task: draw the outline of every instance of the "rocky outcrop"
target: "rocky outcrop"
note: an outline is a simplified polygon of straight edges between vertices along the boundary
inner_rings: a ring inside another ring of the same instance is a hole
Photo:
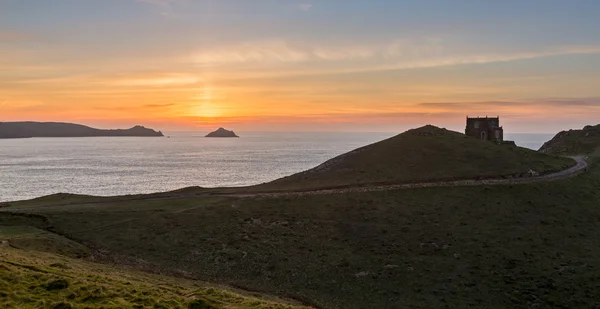
[[[545,143],[539,150],[540,152],[559,155],[565,155],[588,154],[600,147],[600,124],[593,126],[589,125],[580,130],[561,131],[549,141]]]
[[[97,129],[82,125],[69,123],[43,122],[2,122],[0,125],[0,138],[22,138],[45,137],[89,137],[112,136],[147,137],[163,137],[162,132],[149,129],[139,125],[128,129],[105,130]]]
[[[233,131],[227,130],[221,127],[217,130],[212,132],[205,136],[208,137],[229,138],[232,137],[239,137]]]

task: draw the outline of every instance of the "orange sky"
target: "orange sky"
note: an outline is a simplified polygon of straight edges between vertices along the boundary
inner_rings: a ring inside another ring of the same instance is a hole
[[[519,32],[504,22],[514,13],[509,9],[487,23],[461,15],[460,9],[483,10],[479,5],[457,2],[458,8],[449,8],[449,15],[438,19],[416,4],[406,3],[422,20],[415,18],[413,25],[431,25],[423,28],[409,27],[411,15],[397,21],[387,10],[404,12],[398,2],[381,1],[380,7],[371,6],[363,16],[370,25],[350,30],[357,25],[344,18],[362,12],[359,4],[345,8],[322,1],[284,1],[259,9],[241,1],[222,4],[213,1],[127,0],[107,4],[59,0],[51,7],[40,1],[23,2],[11,1],[0,4],[0,121],[34,120],[78,122],[99,127],[127,127],[140,124],[166,130],[206,130],[221,126],[254,131],[397,131],[429,123],[460,130],[466,115],[500,115],[509,132],[550,132],[597,122],[600,114],[600,42],[597,36],[586,35],[589,27],[587,16],[572,14],[568,27],[548,38],[536,33],[537,24],[552,21],[553,11],[529,21],[529,7],[520,7]],[[557,8],[557,14],[570,14],[567,8]],[[571,33],[579,33],[576,41]]]

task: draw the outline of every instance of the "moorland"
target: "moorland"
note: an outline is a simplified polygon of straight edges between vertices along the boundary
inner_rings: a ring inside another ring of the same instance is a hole
[[[313,170],[257,186],[241,188],[188,188],[172,192],[133,196],[101,197],[60,194],[24,201],[3,204],[0,213],[0,227],[11,230],[5,241],[25,259],[38,254],[54,254],[76,272],[80,263],[100,262],[110,267],[170,276],[179,280],[201,280],[249,291],[259,292],[319,308],[393,308],[478,307],[501,308],[552,307],[574,308],[600,306],[596,291],[600,288],[600,174],[600,151],[597,145],[583,153],[589,165],[578,173],[553,181],[542,179],[525,183],[486,184],[485,179],[513,179],[531,176],[529,170],[546,175],[575,165],[573,159],[511,146],[493,144],[434,127],[424,127],[401,134],[334,159]],[[471,185],[409,188],[372,191],[366,190],[334,190],[338,188],[362,188],[372,185],[454,180],[479,178],[482,182]],[[246,308],[233,304],[217,303],[204,292],[197,296],[218,308]],[[31,230],[54,242],[23,241]],[[48,269],[48,263],[15,263]],[[322,188],[335,188],[326,194],[311,194]],[[24,270],[3,264],[2,271]],[[302,194],[263,194],[266,192],[297,192]],[[71,291],[78,300],[85,295]],[[173,301],[184,303],[173,295]]]

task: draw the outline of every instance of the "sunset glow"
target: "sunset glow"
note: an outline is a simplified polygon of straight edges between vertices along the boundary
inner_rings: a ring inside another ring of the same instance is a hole
[[[597,1],[532,2],[510,1],[368,1],[284,0],[278,1],[138,0],[83,1],[77,0],[2,0],[0,4],[0,121],[30,120],[79,122],[100,127],[125,127],[139,124],[172,130],[196,130],[228,125],[239,130],[270,131],[397,131],[429,123],[461,130],[465,115],[501,115],[504,124],[516,132],[551,132],[598,122],[600,111],[600,22],[597,18],[600,6]]]

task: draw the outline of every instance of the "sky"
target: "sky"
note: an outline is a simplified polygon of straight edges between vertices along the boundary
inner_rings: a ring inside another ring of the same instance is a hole
[[[163,130],[208,130],[223,126],[240,131],[368,131],[391,132],[431,124],[459,131],[464,130],[466,116],[499,116],[506,132],[550,133],[600,122],[600,0],[421,0],[7,0],[0,0],[0,121],[54,121],[75,122],[103,128],[128,127],[139,124]]]

